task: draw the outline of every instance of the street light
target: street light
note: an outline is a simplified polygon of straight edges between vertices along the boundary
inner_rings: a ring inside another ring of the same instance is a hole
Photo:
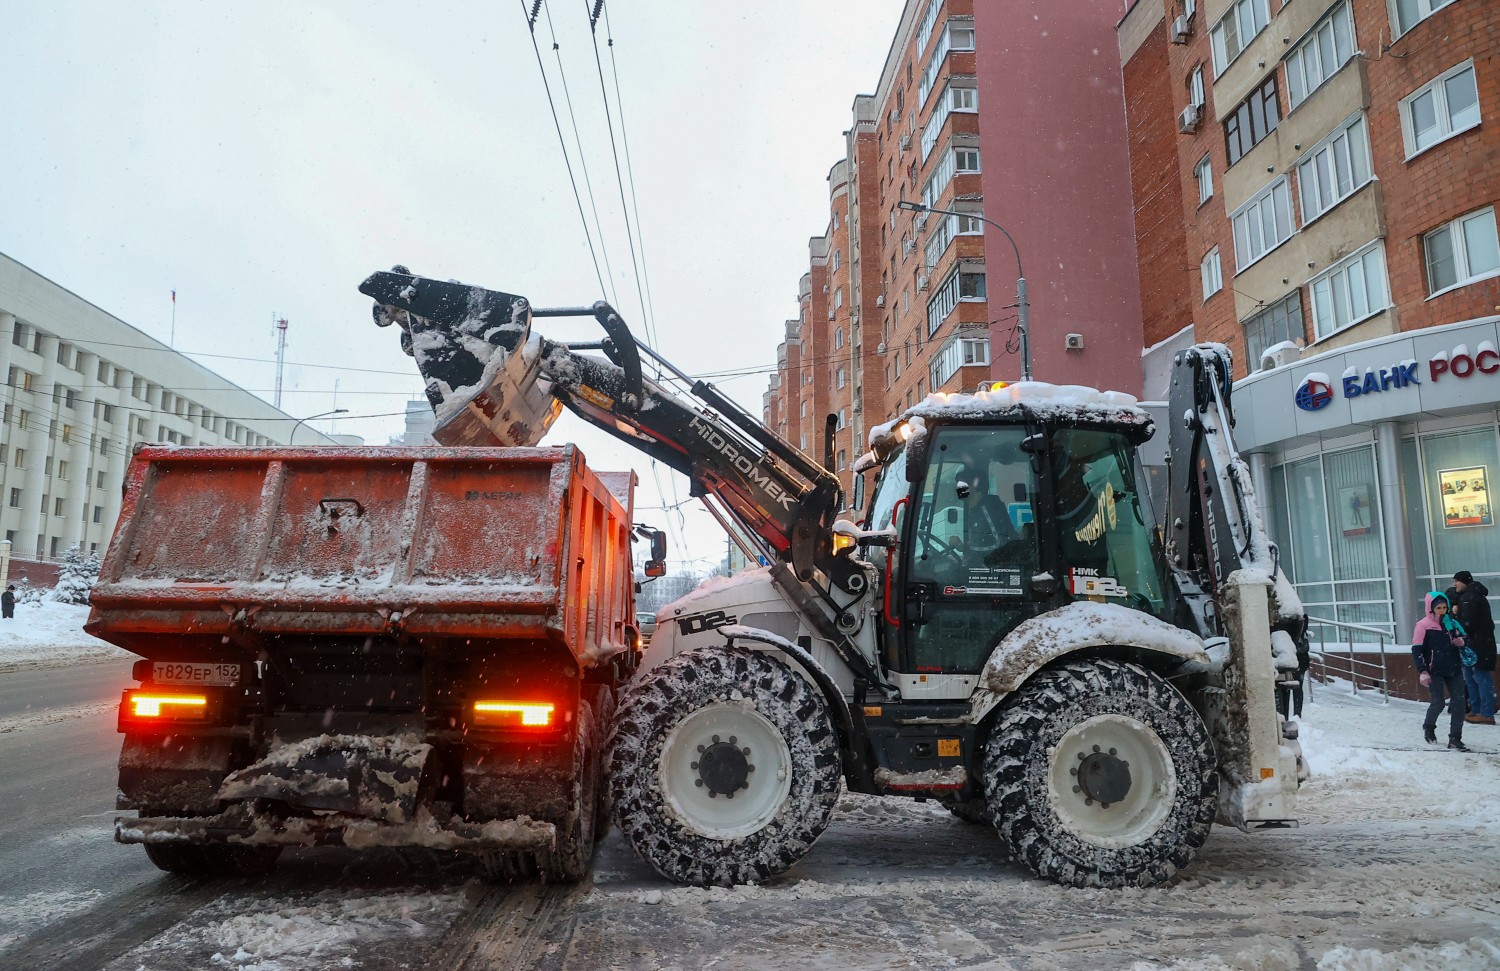
[[[299,419],[294,423],[288,438],[288,446],[293,444],[296,432],[301,425],[307,421],[339,414],[343,413],[347,413],[348,409],[344,408],[337,408],[332,410]]]
[[[948,215],[976,218],[1000,231],[1011,245],[1016,258],[1018,276],[1016,286],[1017,294],[1018,326],[1021,360],[1021,380],[1032,381],[1032,374],[1029,338],[1029,306],[1027,296],[1027,287],[1018,246],[1007,230],[998,223],[978,213],[934,208],[925,204],[901,200],[897,208],[914,212],[929,212]]]

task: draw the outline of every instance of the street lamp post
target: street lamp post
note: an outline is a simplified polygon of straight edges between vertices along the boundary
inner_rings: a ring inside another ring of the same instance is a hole
[[[294,423],[288,438],[288,446],[293,445],[296,432],[303,423],[308,421],[343,413],[347,413],[348,409],[344,408],[337,408],[332,410],[299,419]]]
[[[1018,247],[1010,233],[998,223],[982,214],[935,208],[921,203],[900,200],[897,208],[914,212],[927,212],[949,215],[976,218],[1000,231],[1011,245],[1016,258],[1018,275],[1016,284],[1017,296],[1018,323],[1017,327],[1020,345],[1021,367],[1021,380],[1032,381],[1032,373],[1029,334],[1029,305],[1027,293],[1027,284]]]

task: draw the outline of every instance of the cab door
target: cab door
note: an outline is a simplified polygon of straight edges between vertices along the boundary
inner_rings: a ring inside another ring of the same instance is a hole
[[[1028,430],[1018,426],[945,426],[932,430],[924,478],[912,495],[900,545],[899,610],[900,670],[912,673],[970,674],[978,672],[1000,638],[1039,610],[1031,591],[1032,579],[1040,570],[1037,530],[1038,488],[1033,455],[1021,449]]]

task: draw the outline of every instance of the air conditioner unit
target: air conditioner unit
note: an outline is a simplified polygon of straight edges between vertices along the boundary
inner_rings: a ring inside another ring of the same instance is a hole
[[[875,299],[875,307],[884,307],[884,295],[877,295]]]
[[[919,275],[917,279],[917,291],[926,291],[929,286],[928,275]]]
[[[835,318],[835,312],[831,310],[827,312],[827,319],[832,322]]]
[[[1082,350],[1084,347],[1084,335],[1077,333],[1070,333],[1065,336],[1065,348],[1068,350]]]
[[[1191,19],[1186,15],[1181,15],[1174,20],[1171,26],[1170,41],[1174,44],[1185,44],[1191,33]]]
[[[884,342],[882,342],[877,345],[877,354],[882,355],[887,352],[887,344]]]
[[[1200,106],[1189,104],[1180,114],[1178,120],[1180,132],[1185,134],[1195,132],[1198,128],[1201,121],[1202,111]]]
[[[916,231],[920,231],[924,229],[927,223],[928,217],[928,212],[919,212],[914,219],[914,227]]]
[[[899,152],[904,153],[910,148],[911,138],[910,134],[903,134],[899,140]]]

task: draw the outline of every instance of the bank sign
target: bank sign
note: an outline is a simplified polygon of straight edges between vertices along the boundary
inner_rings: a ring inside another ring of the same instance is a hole
[[[1302,410],[1312,412],[1328,406],[1339,392],[1347,399],[1410,388],[1426,382],[1433,384],[1452,379],[1466,379],[1476,374],[1490,375],[1500,371],[1500,355],[1489,341],[1480,343],[1478,352],[1471,355],[1466,346],[1460,345],[1450,353],[1439,353],[1429,360],[1424,374],[1416,361],[1408,360],[1383,369],[1366,368],[1362,373],[1354,367],[1349,368],[1337,384],[1325,373],[1313,372],[1306,375],[1294,393],[1294,403]]]

